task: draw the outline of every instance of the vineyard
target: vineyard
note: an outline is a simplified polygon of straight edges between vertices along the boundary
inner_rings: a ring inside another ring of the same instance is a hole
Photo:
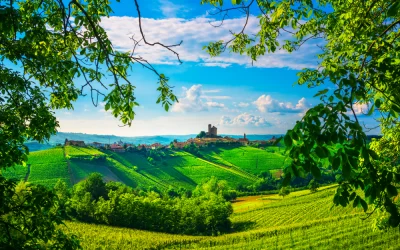
[[[7,178],[12,179],[22,180],[26,177],[28,169],[28,167],[19,165],[18,165],[11,168],[1,170],[1,174]]]
[[[274,147],[273,153],[268,151],[251,147],[241,147],[229,148],[219,147],[217,148],[209,148],[202,152],[202,157],[210,161],[218,163],[223,165],[237,167],[249,173],[256,175],[263,171],[268,171],[277,169],[281,169],[288,164],[285,160],[285,157],[280,153],[279,148]]]
[[[398,249],[400,245],[400,234],[399,230],[375,231],[370,227],[375,214],[365,220],[361,220],[366,217],[361,208],[352,208],[332,207],[332,200],[334,192],[333,187],[313,193],[306,191],[293,192],[290,196],[283,199],[274,195],[263,197],[264,201],[258,201],[262,205],[248,208],[241,212],[235,212],[232,218],[234,229],[232,233],[214,237],[174,235],[137,230],[95,225],[73,222],[67,222],[65,230],[79,235],[84,249],[125,249],[322,249]],[[232,205],[246,207],[246,205],[239,202]]]
[[[49,150],[38,151],[34,152],[29,155],[28,164],[30,164],[30,171],[28,179],[29,183],[30,182],[36,183],[44,185],[48,187],[53,187],[57,182],[60,179],[66,182],[71,187],[71,183],[68,171],[68,167],[67,162],[64,156],[64,153],[62,148],[47,149]]]
[[[226,147],[204,148],[196,155],[182,151],[165,151],[162,157],[149,161],[147,157],[138,152],[128,152],[118,153],[106,150],[101,151],[91,147],[66,146],[30,153],[28,160],[28,167],[19,166],[3,171],[8,178],[25,179],[34,183],[39,183],[51,187],[60,179],[72,185],[86,178],[90,173],[97,172],[101,173],[106,181],[120,181],[131,187],[141,187],[146,189],[151,186],[162,190],[170,187],[192,189],[205,179],[213,176],[226,181],[231,188],[235,188],[240,184],[246,186],[251,185],[259,180],[258,174],[263,171],[275,172],[274,177],[279,178],[285,158],[282,154],[282,150],[276,147],[271,147],[270,151],[249,147]]]

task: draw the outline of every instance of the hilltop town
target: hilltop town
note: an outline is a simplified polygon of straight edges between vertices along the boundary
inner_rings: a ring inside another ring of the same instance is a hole
[[[183,142],[178,142],[176,139],[166,146],[158,142],[151,144],[143,144],[135,145],[131,143],[126,143],[121,140],[113,143],[87,142],[83,141],[65,139],[64,146],[71,145],[81,147],[89,146],[100,149],[108,149],[115,152],[123,152],[132,148],[139,150],[143,150],[168,149],[183,149],[192,145],[198,147],[214,147],[217,145],[235,145],[240,146],[251,145],[259,147],[265,147],[273,145],[279,139],[274,136],[268,140],[249,140],[244,132],[243,138],[236,139],[228,136],[223,137],[218,135],[218,131],[217,127],[213,126],[209,123],[207,132],[201,131],[195,138],[191,138]]]

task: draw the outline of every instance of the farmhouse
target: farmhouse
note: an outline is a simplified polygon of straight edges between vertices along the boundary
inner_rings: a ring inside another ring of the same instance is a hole
[[[85,145],[84,141],[77,141],[65,139],[65,144],[63,145],[67,146],[70,145],[75,146],[84,147]]]
[[[97,142],[93,142],[92,144],[91,142],[91,146],[92,146],[96,148],[106,147],[105,146],[105,144]]]
[[[162,147],[163,146],[159,143],[155,143],[151,145],[151,149],[157,149]]]
[[[189,144],[186,142],[173,142],[174,147],[177,148],[182,149],[185,145]]]
[[[114,151],[115,152],[125,152],[125,150],[122,145],[117,144],[113,143],[115,144],[110,145],[110,150]]]

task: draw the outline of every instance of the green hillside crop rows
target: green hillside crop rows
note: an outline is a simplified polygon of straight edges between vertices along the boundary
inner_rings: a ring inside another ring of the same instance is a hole
[[[206,162],[187,152],[175,152],[172,156],[168,156],[161,160],[155,162],[153,165],[149,163],[145,157],[137,153],[116,153],[110,152],[111,157],[127,166],[137,166],[138,172],[167,187],[169,186],[178,187],[193,188],[204,179],[214,176],[220,179],[227,180],[230,186],[235,187],[241,183],[248,185],[252,182],[248,178],[226,168],[217,166]]]
[[[11,168],[3,169],[1,170],[1,174],[5,177],[11,179],[23,180],[27,174],[28,168],[25,166],[18,165]]]
[[[117,153],[110,151],[102,151],[89,147],[67,146],[63,148],[56,148],[30,153],[28,162],[31,166],[28,181],[45,185],[51,188],[60,178],[71,185],[85,178],[92,172],[98,172],[104,175],[105,180],[120,181],[132,187],[138,187],[147,188],[151,186],[164,190],[170,186],[177,188],[182,187],[191,189],[208,177],[214,176],[219,179],[226,180],[233,189],[240,184],[247,186],[259,179],[254,175],[264,170],[277,169],[281,168],[285,158],[280,154],[250,147],[228,148],[204,148],[199,157],[183,151],[167,152],[165,158],[154,160],[151,164],[143,154],[129,152]],[[21,179],[25,178],[28,169],[18,165],[15,170],[11,169],[4,172],[7,177]],[[253,161],[258,158],[258,164]]]
[[[34,152],[29,155],[28,164],[30,164],[30,172],[28,180],[30,182],[41,184],[51,188],[57,183],[58,179],[64,180],[67,184],[71,186],[70,176],[69,175],[67,162],[64,156],[63,148],[54,148],[47,150]]]
[[[218,163],[223,165],[230,166],[235,166],[240,168],[245,171],[255,175],[259,174],[263,171],[267,171],[275,169],[281,169],[288,163],[285,160],[285,156],[278,152],[277,151],[273,153],[266,150],[249,147],[217,147],[215,148],[207,148],[201,151],[202,157],[210,161]]]
[[[335,207],[331,209],[334,190],[329,188],[313,194],[305,191],[295,192],[289,197],[246,211],[233,213],[232,219],[236,232],[215,237],[174,235],[129,229],[87,224],[75,222],[67,222],[64,230],[76,233],[81,238],[81,242],[84,249],[400,249],[400,234],[399,230],[375,231],[371,229],[371,222],[374,218],[375,214],[366,220],[361,219],[367,217],[360,208],[349,208]]]
[[[65,146],[65,153],[68,157],[73,158],[88,159],[93,157],[94,156],[104,155],[104,153],[94,148],[88,148],[72,146]]]

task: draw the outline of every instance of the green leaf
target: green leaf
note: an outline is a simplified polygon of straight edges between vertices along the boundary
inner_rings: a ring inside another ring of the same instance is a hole
[[[356,195],[356,192],[353,192],[350,196],[349,200],[351,201],[351,200],[355,199]]]
[[[350,177],[351,171],[351,167],[349,163],[347,162],[343,162],[342,167],[342,172],[343,176],[345,179],[349,179]]]
[[[335,170],[339,169],[341,163],[341,159],[340,156],[336,156],[338,157],[334,158],[332,165],[332,169]]]
[[[354,201],[353,204],[353,208],[357,207],[360,201],[360,197],[358,196],[357,196]]]
[[[292,146],[292,139],[289,134],[289,131],[284,137],[284,141],[285,145],[287,148],[291,148]]]
[[[317,147],[316,147],[315,151],[318,157],[321,158],[325,158],[329,156],[328,153],[329,155],[329,150],[327,154],[327,152],[326,148],[319,146]]]
[[[392,185],[388,185],[386,188],[387,192],[390,197],[393,197],[398,195],[398,192],[396,187]]]
[[[315,97],[325,94],[329,91],[329,89],[325,89],[320,91],[315,95],[313,96]]]
[[[365,200],[364,200],[360,198],[359,201],[364,210],[365,213],[368,209],[368,205]]]
[[[308,12],[306,17],[309,18],[310,18],[313,12],[313,11],[311,8]]]
[[[379,109],[381,105],[381,100],[379,99],[378,98],[375,102],[375,106]]]
[[[388,17],[395,17],[399,11],[400,7],[400,2],[396,2],[398,3],[395,3],[391,6],[387,12]]]
[[[321,171],[319,167],[315,165],[312,165],[311,168],[311,172],[313,176],[317,179],[320,179],[321,177]]]

